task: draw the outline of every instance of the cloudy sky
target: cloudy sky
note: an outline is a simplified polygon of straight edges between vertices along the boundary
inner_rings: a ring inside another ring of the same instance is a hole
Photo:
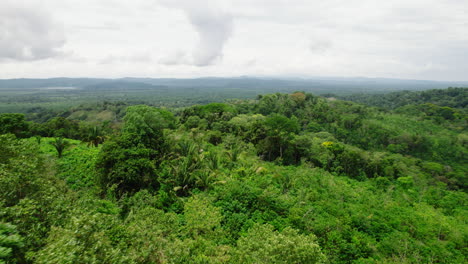
[[[0,0],[0,78],[34,77],[39,78],[64,76],[73,77],[184,77],[249,75],[254,76],[309,77],[316,76],[354,76],[463,81],[468,79],[468,0],[231,0],[30,0]]]

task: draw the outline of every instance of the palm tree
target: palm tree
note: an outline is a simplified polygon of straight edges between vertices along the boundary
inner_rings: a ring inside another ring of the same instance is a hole
[[[207,170],[203,170],[203,169],[194,172],[196,180],[196,185],[202,189],[203,190],[207,189],[215,182],[216,178],[216,174],[213,172]]]
[[[88,142],[88,146],[93,145],[91,146],[97,147],[99,147],[97,146],[105,141],[105,136],[102,135],[102,132],[100,128],[96,126],[94,126],[90,131],[88,135],[87,136],[85,141]]]
[[[212,171],[218,170],[221,166],[222,162],[222,159],[218,152],[215,150],[213,149],[206,153],[206,154],[204,157],[207,167]]]
[[[179,142],[178,141],[177,147],[178,145],[178,149],[179,155],[188,157],[189,156],[197,154],[199,152],[199,148],[198,147],[193,141],[189,140],[183,140]]]
[[[62,138],[63,137],[58,137],[60,138],[56,138],[55,141],[50,142],[50,144],[54,146],[58,153],[58,158],[61,158],[64,150],[70,145],[70,143]]]
[[[236,146],[233,146],[230,150],[226,152],[227,156],[230,158],[231,162],[235,163],[238,162],[239,159],[241,154],[243,151],[240,147]]]

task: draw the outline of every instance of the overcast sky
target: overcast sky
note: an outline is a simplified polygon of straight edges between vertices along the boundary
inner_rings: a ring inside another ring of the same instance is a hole
[[[286,76],[290,77],[331,76],[354,76],[463,81],[468,80],[468,0],[240,0],[0,0],[0,78],[40,78],[64,76],[71,77],[190,77],[213,76]]]

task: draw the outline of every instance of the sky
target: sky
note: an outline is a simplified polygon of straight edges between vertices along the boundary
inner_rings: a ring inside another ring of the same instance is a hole
[[[468,81],[468,0],[239,0],[0,0],[0,78],[99,77],[109,78],[130,77],[169,77],[182,78],[212,76],[315,77],[319,76],[354,77],[375,77],[454,81]]]

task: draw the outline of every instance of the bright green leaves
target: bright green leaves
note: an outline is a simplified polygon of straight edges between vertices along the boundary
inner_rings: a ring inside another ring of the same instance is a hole
[[[288,118],[284,116],[278,114],[274,114],[270,116],[265,120],[265,124],[267,128],[267,132],[269,136],[273,136],[278,134],[281,133],[298,133],[299,131],[299,125],[297,119],[298,118]]]
[[[133,137],[134,145],[142,145],[146,148],[157,150],[160,154],[166,149],[163,129],[170,128],[174,128],[175,122],[175,118],[172,113],[166,110],[156,108],[144,105],[133,106],[128,107],[124,119],[125,123],[122,131],[123,137]]]
[[[298,231],[288,227],[281,232],[275,231],[271,225],[259,225],[257,224],[250,229],[245,237],[239,239],[235,258],[238,263],[282,263],[286,264],[293,263],[325,263],[326,258],[322,253],[314,235],[303,235],[298,233]]]
[[[256,143],[260,140],[266,136],[266,130],[264,124],[266,117],[260,114],[248,115],[242,114],[236,116],[229,121],[228,124],[231,133],[242,138],[243,139],[248,142]]]
[[[95,178],[96,172],[95,165],[100,149],[76,143],[72,149],[71,147],[61,159],[56,160],[58,170],[56,176],[61,179],[65,180],[68,185],[73,189],[92,188],[95,183]]]
[[[156,148],[161,147],[163,133],[163,129],[168,128],[173,128],[175,124],[175,119],[172,113],[166,110],[156,108],[144,105],[133,106],[128,107],[124,119],[125,123],[122,132],[126,134],[130,134],[139,138],[141,143],[150,148]]]
[[[8,262],[73,263],[317,263],[328,261],[332,263],[414,263],[418,262],[463,263],[466,242],[466,192],[450,190],[452,174],[457,173],[460,183],[464,180],[460,166],[468,140],[467,135],[447,132],[430,120],[422,121],[371,109],[348,102],[324,99],[298,92],[263,96],[259,100],[236,104],[212,104],[180,110],[182,124],[175,130],[176,120],[169,111],[141,105],[129,107],[122,130],[96,149],[66,138],[75,145],[60,160],[52,157],[55,151],[49,141],[59,143],[65,139],[43,138],[40,147],[47,153],[42,157],[34,139],[18,140],[12,135],[0,135],[0,222],[12,223],[17,229],[0,224],[0,259]],[[50,121],[49,128],[57,128],[57,135],[78,135],[95,146],[101,143],[99,137],[103,135],[95,125],[80,125],[58,118]],[[448,118],[446,122],[451,122],[449,109],[437,109]],[[408,156],[418,152],[424,153],[423,160]],[[437,157],[453,161],[455,166],[433,158]],[[96,178],[101,192],[95,189]]]
[[[222,218],[219,208],[212,206],[209,201],[205,198],[201,196],[196,196],[191,198],[185,203],[184,210],[184,214],[186,223],[186,227],[187,231],[195,237],[199,235],[209,234],[215,230],[215,229],[220,227],[220,223]]]
[[[1,221],[5,221],[15,225],[20,235],[25,238],[23,239],[24,246],[17,255],[14,256],[17,261],[23,262],[31,260],[32,252],[44,243],[44,239],[48,232],[52,224],[59,224],[64,216],[68,208],[67,202],[63,200],[66,192],[63,188],[63,184],[55,178],[44,162],[38,146],[33,140],[18,140],[10,135],[0,135],[0,151],[1,155],[0,164],[0,213]]]
[[[13,259],[14,251],[18,250],[19,248],[23,247],[23,242],[21,237],[19,236],[15,226],[7,223],[0,222],[0,263],[12,263]]]
[[[126,220],[125,226],[121,225],[124,229],[125,237],[117,240],[125,247],[129,246],[126,255],[128,256],[137,263],[168,263],[168,256],[177,249],[172,248],[172,244],[176,237],[178,227],[177,216],[173,213],[165,213],[161,210],[150,207],[145,207],[142,209],[136,210],[131,212]]]
[[[86,214],[78,214],[70,219],[72,220],[64,227],[54,227],[50,232],[46,246],[37,253],[36,259],[36,263],[124,263],[128,263],[122,255],[119,249],[113,246],[109,237],[106,231],[112,225],[112,219],[105,215],[101,214]]]
[[[18,140],[12,135],[0,135],[0,203],[2,202],[6,205],[14,205],[21,199],[35,192],[40,187],[42,178],[36,176],[43,171],[43,160],[39,155],[37,145],[27,141],[22,140]]]

